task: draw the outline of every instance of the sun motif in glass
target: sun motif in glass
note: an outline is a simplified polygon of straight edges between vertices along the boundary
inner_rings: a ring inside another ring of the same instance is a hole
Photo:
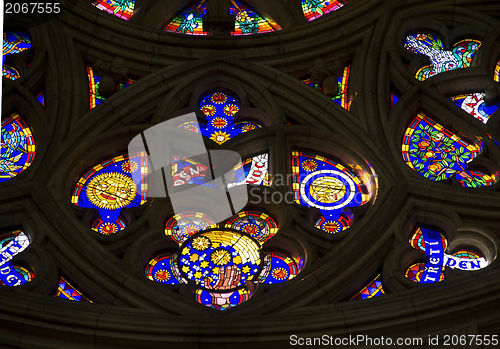
[[[166,234],[179,244],[179,256],[174,264],[170,259],[169,269],[163,264],[156,279],[154,267],[165,255],[161,255],[152,260],[146,270],[146,276],[151,279],[162,283],[173,274],[179,282],[194,281],[196,288],[194,292],[195,300],[204,305],[220,310],[226,310],[247,301],[252,295],[247,282],[259,283],[264,282],[270,284],[284,282],[291,279],[297,275],[300,269],[296,261],[286,254],[275,252],[264,252],[264,259],[261,258],[261,248],[264,243],[278,232],[278,226],[274,220],[264,212],[254,211],[242,211],[219,225],[213,224],[213,219],[209,215],[198,212],[187,212],[170,218],[166,225]]]
[[[120,216],[122,209],[140,206],[146,202],[148,165],[146,153],[139,153],[130,155],[121,155],[103,162],[95,166],[79,179],[73,191],[71,202],[80,207],[97,209],[99,213],[98,219],[91,225],[93,229],[103,234],[108,235],[124,229],[125,223]],[[136,173],[141,175],[134,176]]]
[[[207,35],[203,30],[203,18],[207,13],[207,8],[205,4],[206,0],[201,0],[184,11],[173,19],[164,29],[165,31],[169,32],[192,35]]]
[[[349,168],[335,161],[321,156],[294,151],[292,157],[293,191],[295,202],[303,206],[319,208],[321,215],[320,219],[314,225],[328,233],[338,233],[350,227],[352,223],[352,214],[348,208],[351,207],[361,206],[367,203],[370,197],[368,188],[361,178],[353,174]]]

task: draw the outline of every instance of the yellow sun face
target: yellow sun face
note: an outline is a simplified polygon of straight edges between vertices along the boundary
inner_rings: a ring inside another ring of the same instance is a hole
[[[87,190],[87,197],[97,207],[109,210],[119,209],[127,205],[135,198],[137,189],[135,184],[132,179],[120,173],[105,173],[95,177],[89,182]]]
[[[325,203],[334,203],[338,201],[343,198],[346,192],[346,188],[344,184],[338,179],[333,177],[323,177],[315,179],[310,187],[310,193],[313,198],[320,202]]]
[[[210,139],[220,145],[230,139],[230,137],[226,132],[216,131],[211,135]]]

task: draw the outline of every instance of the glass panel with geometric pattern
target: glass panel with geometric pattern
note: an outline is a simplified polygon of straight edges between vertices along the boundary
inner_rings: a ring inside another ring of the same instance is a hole
[[[339,1],[331,0],[301,0],[302,10],[306,19],[310,21],[314,20],[330,12],[337,10],[346,4],[353,0],[337,0]]]
[[[105,235],[115,233],[124,229],[126,225],[124,220],[120,216],[122,209],[140,206],[146,202],[148,165],[146,153],[139,153],[130,155],[121,155],[103,162],[95,166],[79,179],[73,191],[71,202],[80,207],[97,209],[99,213],[98,223],[91,222],[91,227],[95,230]],[[132,173],[141,173],[141,183],[135,183]]]
[[[177,264],[177,254],[164,253],[152,259],[148,264],[146,268],[145,273],[146,277],[153,281],[154,281],[166,284],[172,284],[188,283],[180,274]]]
[[[383,287],[381,275],[379,274],[375,279],[357,293],[351,300],[360,300],[367,299],[380,296],[385,294]]]
[[[335,234],[347,229],[352,225],[352,214],[348,208],[361,206],[369,202],[370,194],[366,185],[360,177],[353,174],[349,168],[337,162],[318,155],[295,151],[292,154],[292,168],[294,201],[302,206],[319,208],[321,215],[315,226],[330,234]]]
[[[96,7],[101,10],[114,15],[120,18],[129,21],[133,13],[135,5],[135,0],[98,0],[91,3]]]
[[[35,141],[31,130],[16,112],[2,120],[1,136],[0,173],[0,183],[11,179],[27,169],[33,163],[35,156]]]
[[[408,50],[413,53],[426,55],[430,58],[431,64],[420,68],[415,75],[416,79],[423,81],[430,77],[443,72],[457,69],[470,67],[473,57],[481,45],[481,41],[469,39],[463,40],[456,43],[451,51],[446,51],[441,40],[435,36],[430,34],[416,34],[407,36],[403,46]]]
[[[228,183],[228,188],[235,186],[248,184],[268,186],[270,185],[268,169],[269,157],[269,153],[264,153],[259,155],[249,158],[243,161],[234,168],[236,177],[236,183]]]
[[[281,30],[281,27],[273,20],[269,18],[265,18],[259,15],[247,6],[236,0],[230,0],[232,4],[229,11],[230,15],[235,16],[236,19],[235,24],[235,29],[232,35],[245,35],[265,33]]]

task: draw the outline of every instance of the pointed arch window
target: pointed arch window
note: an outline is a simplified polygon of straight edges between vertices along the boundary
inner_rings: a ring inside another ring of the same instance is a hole
[[[125,20],[130,20],[134,10],[135,4],[135,0],[98,0],[91,3],[96,7],[101,10]]]

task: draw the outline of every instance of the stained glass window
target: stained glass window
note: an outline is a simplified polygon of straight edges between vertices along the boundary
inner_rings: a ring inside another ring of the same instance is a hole
[[[86,66],[89,81],[90,101],[90,109],[92,109],[103,102],[106,98],[100,95],[98,91],[100,81],[102,77],[95,76],[93,70],[90,66]],[[126,84],[116,84],[116,92],[130,85],[136,81],[129,79]]]
[[[197,302],[206,306],[219,310],[226,310],[234,307],[241,304],[246,301],[251,297],[251,293],[245,286],[233,292],[211,292],[206,290],[200,289],[195,290],[195,298]]]
[[[0,285],[17,286],[31,281],[35,277],[35,273],[29,269],[12,263],[12,259],[17,255],[24,251],[31,243],[29,236],[20,230],[17,230],[0,235]]]
[[[423,275],[426,269],[425,264],[426,263],[417,263],[410,265],[406,271],[405,276],[409,279],[415,282],[421,282],[422,278]],[[437,282],[443,281],[445,277],[444,272],[443,272],[444,268],[442,268],[443,270],[441,270],[439,278]]]
[[[45,106],[44,92],[42,90],[36,97],[38,101],[43,105],[41,106]]]
[[[272,217],[262,211],[243,211],[228,219],[225,223],[215,224],[213,219],[208,215],[200,212],[187,212],[170,217],[165,226],[165,234],[179,244],[179,254],[163,253],[152,259],[146,268],[145,275],[153,281],[170,284],[185,283],[189,280],[194,281],[197,286],[194,292],[194,298],[199,303],[220,310],[228,309],[247,301],[251,296],[251,290],[248,286],[247,282],[273,284],[287,281],[296,276],[302,267],[303,262],[301,258],[295,259],[281,252],[272,251],[261,254],[262,245],[278,232],[278,225]]]
[[[233,184],[232,183],[228,184],[228,188],[239,185],[251,184],[268,186],[270,185],[268,172],[268,168],[269,154],[265,153],[247,159],[242,161],[241,165],[236,165],[235,170],[236,178],[237,182]]]
[[[19,53],[23,51],[27,50],[32,47],[31,39],[27,33],[16,31],[5,31],[3,38],[3,55],[6,56]]]
[[[260,282],[266,284],[273,284],[280,283],[284,282],[293,278],[297,275],[299,270],[295,261],[290,257],[284,254],[277,252],[269,252],[264,256],[263,265],[263,270],[260,275]]]
[[[98,0],[93,2],[93,5],[99,9],[106,12],[128,21],[131,17],[133,13],[135,4],[135,0]]]
[[[18,70],[6,64],[4,64],[3,67],[3,77],[4,77],[11,80],[16,80],[20,78],[20,74]]]
[[[473,57],[481,45],[481,41],[469,39],[463,40],[456,43],[451,51],[446,51],[440,39],[433,35],[429,34],[417,34],[407,36],[404,44],[405,48],[411,52],[428,56],[432,64],[420,68],[416,73],[415,78],[421,81],[440,73],[451,70],[462,68],[470,67]]]
[[[348,208],[361,206],[368,202],[370,196],[366,185],[361,178],[355,175],[344,165],[321,156],[294,151],[292,157],[293,191],[294,201],[302,206],[319,208],[322,217],[316,222],[315,226],[329,233],[334,234],[349,228],[352,223],[352,214]]]
[[[281,27],[273,20],[269,18],[265,18],[259,15],[245,5],[240,2],[236,0],[230,0],[232,4],[229,11],[231,15],[235,16],[236,19],[235,24],[235,29],[232,35],[248,35],[252,34],[272,32],[272,31],[281,30]]]
[[[258,124],[250,121],[235,122],[234,117],[239,110],[239,104],[234,97],[227,93],[219,91],[206,95],[199,104],[199,108],[206,117],[206,124],[201,124],[189,122],[178,127],[199,133],[220,145],[239,134],[263,127]]]
[[[341,0],[337,1],[333,0],[301,0],[302,10],[306,19],[309,21],[316,19],[330,12],[337,10],[352,0]]]
[[[0,182],[6,181],[16,176],[28,168],[33,162],[35,155],[35,141],[30,128],[26,124],[16,112],[2,120],[1,137],[0,172]]]
[[[418,226],[409,241],[409,242],[412,247],[421,251],[421,252],[425,252],[426,248],[423,230],[419,227]],[[439,232],[442,247],[443,251],[447,249],[447,239],[440,233]]]
[[[197,3],[189,8],[179,15],[174,18],[164,29],[165,31],[185,34],[196,35],[207,35],[203,30],[203,22],[202,20],[203,16],[207,14],[207,9],[205,3],[206,0],[202,0]]]
[[[11,55],[20,53],[31,48],[32,46],[31,40],[28,33],[16,31],[5,31],[3,37],[3,58],[2,63],[3,73],[3,77],[7,78],[11,80],[16,80],[20,78],[20,74],[18,70],[14,67],[5,63],[5,57]]]
[[[394,107],[394,106],[398,101],[401,97],[397,92],[392,91],[391,94],[391,108]]]
[[[423,114],[418,114],[407,129],[403,138],[402,147],[402,155],[408,166],[424,177],[433,181],[443,181],[457,174],[467,177],[464,171],[466,171],[469,163],[477,157],[482,150],[483,145],[481,141],[475,144],[465,141],[458,135],[445,128]]]
[[[179,156],[173,156],[172,163],[172,186],[178,186],[188,184],[201,184],[206,183],[205,177],[207,173],[208,166],[204,165],[197,161],[192,159]]]
[[[54,297],[58,297],[74,301],[78,301],[92,303],[92,302],[79,291],[75,288],[63,277],[61,277],[59,283],[57,291]]]
[[[357,293],[351,300],[358,300],[367,299],[380,296],[385,294],[384,290],[383,289],[383,285],[381,279],[381,275],[378,275],[375,279]]]
[[[344,109],[349,110],[350,108],[351,101],[348,96],[348,87],[351,65],[344,67],[344,71],[342,76],[338,78],[339,91],[337,95],[331,98],[335,102],[342,106]],[[303,79],[302,82],[322,92],[323,92],[323,87],[319,84],[313,84],[310,79]]]
[[[177,264],[177,254],[164,253],[152,259],[148,264],[145,271],[145,274],[150,280],[166,284],[172,284],[188,283],[180,274]]]
[[[484,187],[492,185],[496,183],[498,179],[499,173],[497,172],[493,174],[487,174],[481,171],[475,170],[468,170],[466,171],[462,171],[456,174],[456,178],[460,184],[464,187],[469,188],[473,188]]]
[[[484,99],[485,93],[474,93],[472,94],[465,94],[456,96],[450,98],[454,103],[472,116],[480,121],[485,124],[487,123],[490,116],[499,109],[500,103],[489,105],[485,103]]]
[[[73,191],[71,202],[80,207],[98,209],[99,215],[97,222],[91,223],[92,228],[100,233],[107,235],[118,232],[125,228],[126,224],[120,214],[122,209],[140,206],[146,202],[148,165],[147,162],[147,154],[142,153],[130,155],[121,155],[103,162],[95,166],[79,179]],[[132,173],[141,173],[140,183],[135,183]]]
[[[264,213],[256,211],[242,211],[227,221],[225,225],[226,228],[231,228],[242,232],[250,236],[256,240],[262,245],[266,241],[276,234],[278,230],[278,225],[270,216]]]
[[[500,82],[500,60],[499,60],[496,65],[495,67],[494,74],[494,81],[499,82]]]
[[[439,282],[445,279],[445,275],[444,271],[446,267],[469,271],[474,271],[484,268],[488,265],[488,261],[479,254],[471,250],[465,249],[461,249],[452,254],[446,253],[448,243],[444,235],[433,228],[429,228],[417,227],[409,241],[412,247],[426,255],[426,263],[415,263],[409,266],[405,272],[405,276],[413,281],[421,283],[434,283]]]
[[[165,234],[172,237],[173,240],[179,244],[181,244],[197,232],[218,226],[212,218],[205,214],[200,212],[186,212],[175,215],[168,220],[165,227]]]

